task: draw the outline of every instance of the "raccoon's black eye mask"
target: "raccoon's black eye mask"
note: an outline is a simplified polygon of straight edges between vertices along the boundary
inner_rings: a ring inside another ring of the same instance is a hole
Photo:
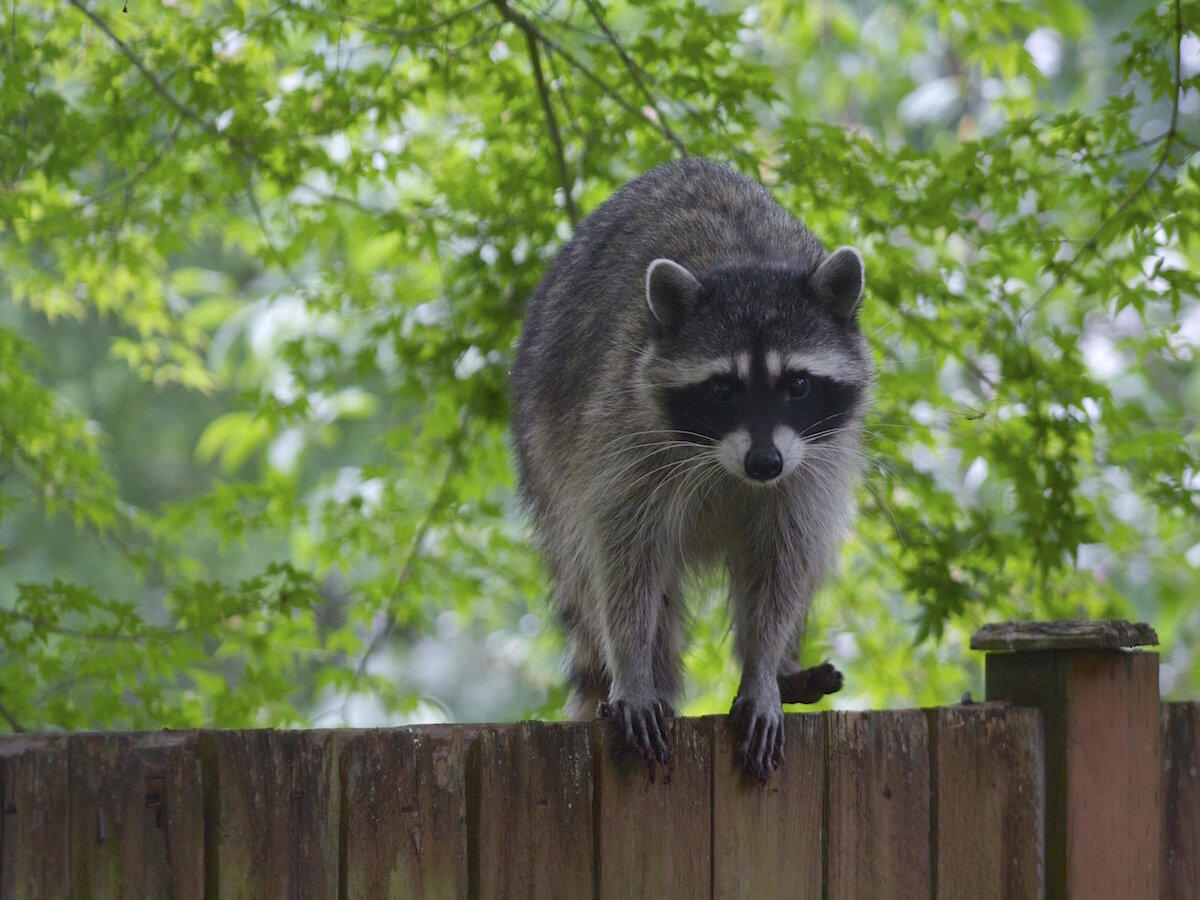
[[[784,427],[807,439],[820,440],[840,428],[853,411],[861,391],[853,385],[806,372],[786,372],[772,384],[756,379],[746,382],[732,375],[717,375],[697,384],[665,389],[663,399],[668,418],[680,439],[701,444],[716,443],[738,429],[748,430],[752,435],[768,438],[779,427]]]
[[[812,388],[811,376],[806,373],[799,373],[785,377],[788,394],[792,400],[802,400],[807,398],[811,392]]]
[[[715,376],[703,383],[708,386],[708,391],[712,399],[720,403],[733,400],[737,392],[743,388],[739,380],[731,376]],[[810,395],[813,385],[812,376],[805,372],[786,374],[779,382],[785,386],[789,400],[804,400]]]
[[[707,381],[708,392],[712,399],[720,403],[732,400],[740,387],[740,383],[735,379],[727,377],[717,376]]]

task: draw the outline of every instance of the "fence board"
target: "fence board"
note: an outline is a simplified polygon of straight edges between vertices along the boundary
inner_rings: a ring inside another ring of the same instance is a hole
[[[826,719],[822,713],[786,716],[786,759],[764,787],[747,778],[734,760],[735,736],[726,717],[714,718],[713,773],[713,896],[719,898],[818,898],[822,897],[823,820],[825,768]]]
[[[341,777],[341,828],[340,851],[344,900],[374,900],[389,897],[424,898],[464,898],[467,894],[466,758],[471,733],[465,727],[427,726],[419,728],[375,729],[340,733],[338,754]]]
[[[1161,711],[1162,744],[1163,752],[1162,774],[1163,828],[1160,859],[1161,893],[1162,900],[1198,900],[1200,896],[1200,702],[1163,704]]]
[[[1033,660],[988,662],[989,691],[1006,684],[1042,709],[987,705],[933,710],[788,716],[788,760],[765,787],[749,783],[732,759],[735,740],[724,717],[673,721],[673,765],[651,782],[643,762],[611,752],[611,722],[575,725],[447,726],[340,732],[206,732],[0,737],[0,898],[165,896],[278,897],[629,897],[1018,898],[1045,896],[1200,900],[1200,703],[1159,705],[1151,657],[1119,653],[1104,661],[1090,650],[1072,658],[1041,650]],[[1054,839],[1075,889],[1064,893],[1050,885],[1049,778],[1054,776],[1067,797]],[[1152,799],[1153,822],[1118,815],[1139,809]],[[1147,708],[1158,717],[1151,741],[1140,726]],[[1153,862],[1130,853],[1131,844],[1153,854]],[[1106,884],[1081,859],[1113,876]],[[1151,895],[1142,890],[1145,873],[1154,872]]]
[[[146,734],[86,734],[71,739],[69,755],[70,806],[70,875],[72,896],[114,898],[164,896],[195,899],[203,896],[204,852],[203,794],[196,733],[150,733]]]
[[[935,728],[936,834],[936,896],[942,900],[1023,900],[1043,897],[1044,829],[1044,764],[1042,719],[1039,711],[989,704],[981,706],[943,708],[931,711]]]
[[[0,897],[34,899],[67,897],[69,873],[69,814],[68,739],[64,737],[18,736],[0,740]]]
[[[1073,725],[1066,750],[1068,758],[1068,842],[1071,846],[1070,897],[1092,900],[1109,897],[1125,900],[1155,897],[1159,883],[1159,803],[1157,795],[1160,779],[1158,659],[1156,654],[1140,652],[1120,653],[1098,651],[1077,657],[1070,676]],[[1117,823],[1124,823],[1125,839],[1115,844],[1108,838]],[[1082,734],[1106,735],[1105,741],[1086,741]],[[1115,655],[1119,663],[1113,666],[1108,658]]]
[[[292,898],[337,896],[339,851],[339,785],[335,763],[335,731],[212,731],[203,734],[207,796],[209,884],[223,898]]]
[[[1030,653],[990,653],[987,660],[987,697],[1042,708],[1046,732],[1046,888],[1048,896],[1080,900],[1148,898],[1156,896],[1161,880],[1159,872],[1161,807],[1158,799],[1161,765],[1159,742],[1158,657],[1152,653],[1111,650],[1047,650]],[[1111,836],[1119,827],[1124,839],[1115,842]]]
[[[593,769],[590,727],[586,723],[552,726],[538,721],[490,729],[481,734],[479,749],[479,794],[477,814],[480,896],[535,898],[592,898],[594,891],[593,846]]]
[[[703,898],[711,896],[711,824],[712,730],[703,720],[674,719],[672,725],[672,767],[668,772],[659,767],[652,783],[643,762],[626,754],[611,752],[611,721],[592,723],[597,792],[596,837],[599,898],[670,897]]]
[[[875,897],[896,900],[931,897],[929,747],[926,717],[919,709],[862,713],[830,713],[828,829],[828,896],[831,900]]]

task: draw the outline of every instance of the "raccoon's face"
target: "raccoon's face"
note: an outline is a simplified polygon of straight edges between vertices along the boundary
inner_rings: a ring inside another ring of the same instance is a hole
[[[713,447],[718,460],[733,474],[764,485],[792,474],[823,443],[834,443],[850,424],[858,408],[861,390],[853,384],[835,377],[836,362],[819,353],[792,352],[787,354],[776,348],[740,351],[730,361],[711,361],[711,373],[686,386],[668,387],[663,393],[663,407],[679,439]]]
[[[751,484],[770,485],[785,479],[807,463],[839,463],[854,446],[873,371],[867,347],[853,316],[862,292],[861,258],[853,251],[839,251],[808,277],[776,272],[758,273],[737,272],[706,276],[704,285],[680,265],[657,259],[646,272],[656,375],[662,408],[677,439],[707,447],[728,471]],[[850,271],[822,272],[832,261]],[[823,279],[842,278],[831,287]]]

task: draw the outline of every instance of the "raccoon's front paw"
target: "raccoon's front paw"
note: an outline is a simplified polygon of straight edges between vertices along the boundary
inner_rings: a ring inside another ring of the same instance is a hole
[[[840,690],[843,685],[843,675],[831,664],[827,662],[817,666],[778,676],[778,682],[782,703],[793,703],[810,704],[818,702],[822,697]]]
[[[649,764],[656,762],[665,766],[670,758],[669,721],[675,713],[670,706],[657,699],[646,703],[620,699],[603,701],[598,709],[601,717],[613,719],[627,746],[636,752]]]
[[[764,698],[738,694],[730,710],[730,721],[740,741],[735,753],[735,761],[742,766],[750,777],[764,784],[784,759],[784,714],[777,698]]]

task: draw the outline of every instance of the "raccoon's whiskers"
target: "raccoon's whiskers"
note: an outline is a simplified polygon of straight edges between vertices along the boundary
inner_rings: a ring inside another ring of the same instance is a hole
[[[653,451],[677,446],[696,446],[690,442],[680,439],[681,432],[671,429],[656,428],[620,434],[600,444],[595,453],[596,458],[610,459],[621,456],[628,452],[643,450]],[[638,438],[649,438],[643,441]]]
[[[892,510],[890,504],[884,496],[868,481],[864,480],[864,484],[876,499],[879,504],[886,513],[892,524],[894,533],[899,537],[903,546],[907,549],[908,545],[905,532]]]
[[[683,441],[662,441],[635,445],[629,449],[636,449],[642,447],[648,448],[645,452],[635,455],[628,459],[618,468],[610,472],[604,472],[607,488],[619,490],[623,487],[632,488],[647,478],[652,477],[665,469],[671,468],[690,460],[695,454],[677,455],[671,456],[668,451],[680,449],[694,451],[698,445]],[[632,469],[636,469],[653,460],[657,456],[663,457],[662,461],[643,472],[631,484],[625,485],[623,476]],[[622,451],[618,450],[609,455],[620,461]]]
[[[669,513],[671,520],[671,533],[681,538],[693,527],[695,518],[703,506],[704,498],[718,480],[715,473],[720,472],[710,464],[716,460],[711,460],[700,458],[697,465],[688,470],[679,483],[677,498],[671,505]],[[706,493],[696,498],[703,488]]]
[[[662,449],[663,442],[651,446],[649,451],[636,454],[630,459],[621,460],[620,450],[613,454],[620,465],[611,471],[601,471],[601,476],[592,483],[590,491],[599,503],[610,505],[614,498],[624,498],[624,505],[642,510],[638,525],[641,529],[659,493],[674,483],[685,479],[690,471],[705,464],[703,457],[693,454],[671,456]],[[626,477],[631,469],[637,477]],[[691,451],[696,445],[686,444]]]
[[[835,428],[831,428],[824,432],[814,433],[811,431],[824,423],[840,417],[841,413],[835,413],[814,422],[805,428],[798,436],[804,439],[811,440],[820,437],[848,430],[848,426],[842,426]]]
[[[829,473],[842,471],[846,463],[844,450],[815,445],[807,448],[805,460],[820,464],[826,477]],[[889,518],[896,533],[904,546],[908,546],[904,533],[887,497],[876,486],[869,477],[864,477],[860,481],[874,497],[879,506]],[[860,452],[855,452],[855,456],[861,460],[860,470],[866,468],[866,463],[872,463],[881,467],[903,485],[906,480],[889,465],[878,459],[870,459]]]
[[[640,522],[646,522],[655,509],[654,502],[661,492],[672,488],[676,497],[681,496],[692,477],[702,478],[711,466],[711,462],[703,453],[678,461],[671,469],[651,490],[639,518]],[[673,520],[681,504],[676,502],[669,505],[667,514],[668,520]],[[671,521],[672,527],[677,524]]]
[[[632,432],[625,434],[620,434],[600,445],[598,452],[603,453],[613,448],[622,447],[634,448],[652,446],[679,445],[692,447],[710,443],[710,439],[699,433],[668,429],[658,428]],[[660,436],[664,439],[656,441],[630,442],[631,438],[645,437]],[[699,442],[694,442],[680,439],[688,436],[697,438]]]
[[[688,500],[697,494],[700,494],[695,503],[697,510],[702,510],[713,491],[720,483],[725,473],[716,454],[710,454],[713,467],[708,467],[701,473],[702,477],[698,478],[695,486]],[[704,493],[699,493],[702,488]]]
[[[697,455],[675,460],[643,475],[639,482],[647,478],[665,471],[666,473],[651,490],[650,498],[653,499],[658,492],[668,487],[674,482],[685,482],[690,474],[706,466],[707,460],[701,455]]]
[[[691,458],[684,458],[671,460],[643,473],[635,481],[631,483],[629,487],[635,487],[645,481],[661,475],[660,483],[656,485],[652,491],[657,491],[670,482],[686,475],[688,471],[694,468],[699,464],[698,460]]]

